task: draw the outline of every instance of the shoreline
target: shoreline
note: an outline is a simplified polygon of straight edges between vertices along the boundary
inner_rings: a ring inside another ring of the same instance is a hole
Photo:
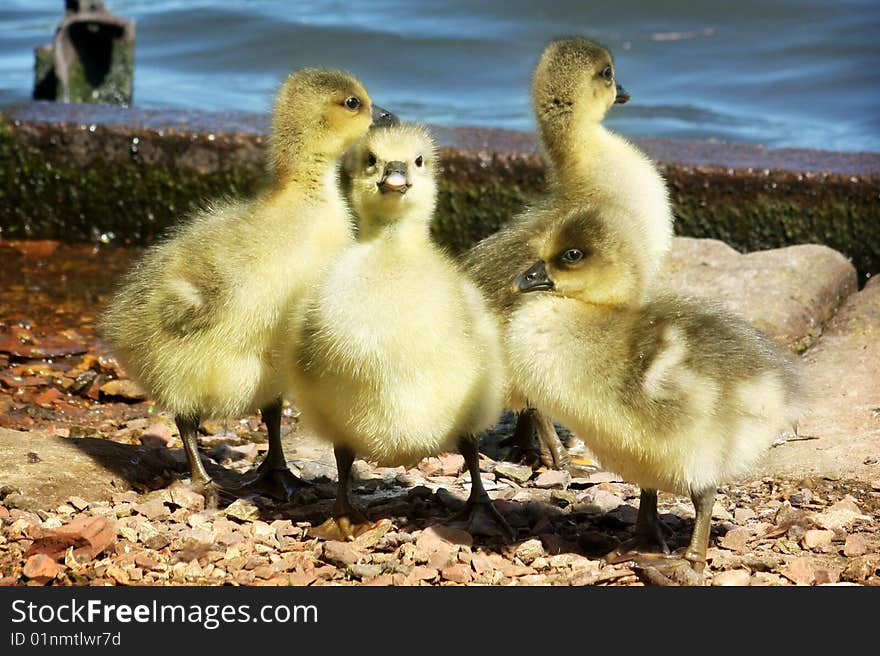
[[[0,169],[7,172],[0,184],[0,239],[46,239],[127,244],[146,244],[203,201],[225,195],[252,196],[263,182],[267,115],[249,113],[127,108],[117,106],[32,102],[0,110]],[[743,253],[799,243],[821,243],[840,251],[852,259],[863,281],[880,271],[880,237],[874,227],[880,223],[880,153],[852,153],[792,148],[779,149],[734,142],[688,141],[656,137],[631,139],[657,163],[666,178],[676,214],[676,235],[721,239]],[[534,134],[494,128],[430,126],[438,139],[444,171],[434,231],[435,238],[453,252],[461,252],[500,227],[532,199],[545,193],[544,166]]]

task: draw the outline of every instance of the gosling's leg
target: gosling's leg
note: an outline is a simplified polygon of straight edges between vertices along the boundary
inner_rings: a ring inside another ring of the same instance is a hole
[[[199,417],[188,417],[179,415],[174,417],[184,446],[190,469],[192,486],[205,497],[206,506],[216,507],[219,498],[220,486],[214,482],[206,470],[199,454],[197,433],[200,421]]]
[[[539,463],[541,454],[535,447],[534,441],[537,428],[536,419],[537,410],[530,407],[517,413],[517,422],[513,435],[501,441],[501,446],[513,445],[512,460],[516,460],[532,466]]]
[[[612,564],[637,559],[651,558],[652,554],[642,554],[642,550],[648,550],[653,547],[659,547],[663,555],[668,555],[670,551],[666,542],[664,533],[667,529],[660,520],[657,509],[657,490],[642,489],[640,493],[640,502],[635,529],[634,537],[623,542],[605,557],[606,562]],[[652,557],[661,557],[658,553]]]
[[[716,496],[716,489],[711,489],[700,492],[692,492],[691,497],[695,507],[695,522],[690,542],[683,557],[690,562],[695,572],[702,574],[706,564],[706,558],[711,529],[711,518]]]
[[[554,469],[567,469],[571,464],[571,459],[557,432],[551,419],[546,415],[532,408],[536,430],[541,461],[546,467]]]
[[[242,486],[270,497],[284,501],[290,500],[293,496],[296,489],[303,486],[304,482],[293,474],[288,467],[284,456],[281,435],[282,400],[280,398],[261,409],[261,415],[267,429],[269,448],[267,455],[256,471],[256,476]]]
[[[662,557],[638,556],[631,559],[641,575],[649,583],[657,585],[680,585],[695,586],[703,584],[703,572],[706,562],[706,556],[711,528],[711,516],[716,494],[714,489],[691,493],[691,497],[695,507],[695,522],[690,543],[682,556],[668,555]]]
[[[309,530],[309,534],[329,540],[351,541],[374,526],[364,515],[353,506],[349,496],[351,468],[355,459],[355,452],[346,446],[336,445],[334,449],[338,476],[337,495],[331,517],[319,526]]]
[[[479,453],[476,439],[470,435],[459,439],[458,448],[465,460],[471,479],[471,489],[469,497],[464,508],[445,522],[449,522],[467,519],[468,523],[468,529],[473,532],[472,528],[476,516],[480,513],[486,513],[489,517],[502,531],[510,540],[514,539],[516,534],[505,519],[494,506],[483,485],[479,467]]]

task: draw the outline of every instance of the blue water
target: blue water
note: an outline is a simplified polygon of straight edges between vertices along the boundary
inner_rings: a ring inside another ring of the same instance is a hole
[[[880,151],[880,0],[772,0],[639,2],[624,0],[608,3],[569,0],[562,2],[397,0],[288,2],[281,0],[107,0],[108,9],[136,21],[135,102],[136,106],[268,111],[276,87],[289,71],[305,65],[347,68],[362,78],[374,99],[407,119],[446,125],[478,125],[533,130],[528,91],[530,72],[545,42],[556,35],[579,34],[603,41],[616,54],[618,80],[632,93],[632,102],[612,111],[607,124],[624,134],[755,142],[769,146],[796,146],[849,151]],[[62,11],[62,0],[7,0],[0,5],[0,107],[28,99],[32,91],[33,47],[50,40]]]

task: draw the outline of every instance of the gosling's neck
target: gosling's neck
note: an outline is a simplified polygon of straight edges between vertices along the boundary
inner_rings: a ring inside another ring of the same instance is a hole
[[[591,184],[598,175],[602,175],[602,158],[613,135],[598,122],[585,120],[578,121],[572,116],[551,125],[546,126],[541,131],[542,140],[547,160],[551,182],[565,190]]]
[[[379,240],[395,242],[406,245],[412,245],[418,247],[430,241],[430,217],[408,217],[388,223],[384,223],[380,221],[360,221],[358,229],[358,241],[363,243]]]
[[[346,145],[341,138],[287,125],[274,125],[270,145],[271,194],[288,196],[291,192],[315,200],[324,200],[329,192],[336,197],[340,195],[336,189],[338,160]]]
[[[324,200],[331,196],[339,195],[338,188],[338,172],[337,157],[321,152],[313,152],[295,156],[283,163],[276,163],[272,171],[271,195],[277,198],[285,198],[292,194],[316,201]]]

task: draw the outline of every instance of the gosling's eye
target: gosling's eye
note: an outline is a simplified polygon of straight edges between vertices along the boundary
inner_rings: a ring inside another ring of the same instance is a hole
[[[422,167],[423,165],[423,157],[420,155],[416,157],[415,161],[415,165],[418,167]]]
[[[568,249],[563,253],[562,257],[563,261],[570,264],[575,263],[583,259],[584,254],[581,250],[577,249]]]
[[[369,166],[373,166],[377,163],[377,159],[375,155],[373,153],[369,153],[367,158],[367,162]]]
[[[352,110],[356,110],[360,108],[361,104],[360,99],[355,96],[350,96],[344,101],[344,105],[348,108]]]
[[[610,65],[603,68],[602,74],[603,78],[608,82],[612,81],[613,77],[613,71]]]

